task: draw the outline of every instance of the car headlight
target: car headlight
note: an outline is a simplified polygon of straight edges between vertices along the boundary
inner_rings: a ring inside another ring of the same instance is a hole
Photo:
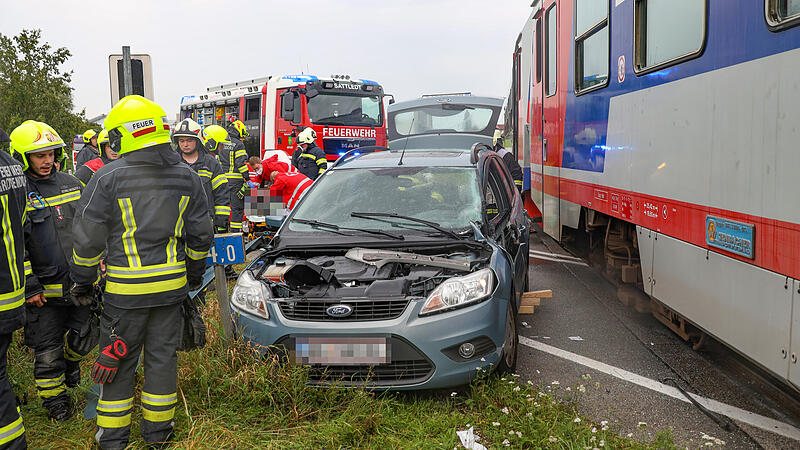
[[[436,288],[429,296],[422,309],[419,314],[424,315],[456,308],[480,301],[488,297],[494,291],[495,278],[491,269],[486,268],[465,276],[451,278],[445,281]]]
[[[244,270],[238,280],[232,291],[231,298],[231,303],[239,309],[254,315],[269,319],[269,313],[266,307],[266,302],[271,296],[269,288],[261,282],[255,279],[248,270]]]

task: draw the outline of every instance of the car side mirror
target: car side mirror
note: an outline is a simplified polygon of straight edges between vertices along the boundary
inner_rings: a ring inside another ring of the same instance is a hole
[[[295,93],[291,91],[285,91],[281,96],[281,118],[288,121],[292,122],[296,122],[295,117],[294,100],[295,102]]]

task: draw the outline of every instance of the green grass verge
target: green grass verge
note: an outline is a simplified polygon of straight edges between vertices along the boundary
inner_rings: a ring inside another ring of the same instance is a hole
[[[587,448],[674,448],[669,432],[660,433],[654,442],[644,443],[620,437],[612,426],[592,423],[576,413],[574,400],[566,403],[519,381],[515,376],[483,375],[469,386],[448,392],[382,393],[359,389],[324,389],[305,386],[307,375],[305,368],[256,360],[251,349],[241,342],[226,344],[221,337],[215,294],[210,288],[205,314],[209,326],[208,345],[202,350],[179,354],[179,382],[174,448],[451,448],[460,446],[456,431],[473,426],[481,444],[490,447],[583,449]],[[31,351],[23,346],[21,332],[17,332],[9,354],[9,374],[17,394],[27,393],[28,404],[21,407],[30,448],[92,448],[95,423],[83,419],[82,412],[91,383],[86,376],[80,386],[72,390],[77,412],[75,417],[64,423],[50,421],[36,396],[32,374],[33,360]],[[140,411],[138,407],[134,408],[131,446],[138,449],[144,446],[138,431]],[[88,373],[96,352],[83,362],[84,375]],[[142,384],[141,368],[136,380]]]

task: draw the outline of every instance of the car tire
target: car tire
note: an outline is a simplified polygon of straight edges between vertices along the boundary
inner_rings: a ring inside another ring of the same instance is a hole
[[[500,359],[497,367],[500,373],[511,373],[516,370],[517,360],[517,355],[519,342],[517,328],[517,316],[512,305],[510,303],[507,311],[506,332]]]

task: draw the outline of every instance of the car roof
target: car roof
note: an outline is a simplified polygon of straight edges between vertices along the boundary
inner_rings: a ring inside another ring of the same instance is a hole
[[[489,97],[467,96],[446,96],[425,97],[417,99],[395,103],[389,106],[387,110],[389,113],[406,109],[432,105],[439,105],[445,103],[456,104],[483,105],[493,107],[502,107],[504,102],[502,98]]]
[[[471,161],[469,151],[444,149],[424,150],[416,149],[412,151],[406,151],[404,155],[402,150],[393,150],[368,153],[346,157],[346,159],[337,163],[333,169],[370,168],[397,167],[402,155],[402,166],[421,167],[476,167]]]

